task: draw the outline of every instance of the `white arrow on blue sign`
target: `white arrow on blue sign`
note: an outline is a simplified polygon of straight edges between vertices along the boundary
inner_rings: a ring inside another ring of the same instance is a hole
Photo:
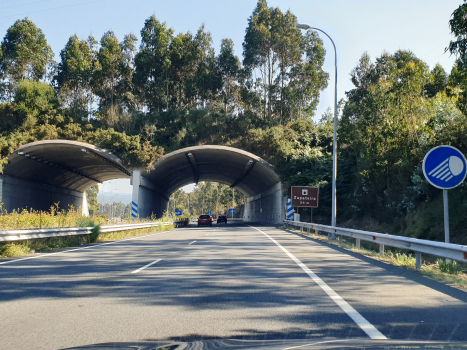
[[[181,216],[183,213],[183,211],[181,210],[175,210],[175,215],[177,216]]]
[[[451,189],[457,186],[463,182],[467,173],[467,163],[463,154],[457,149],[451,146],[442,145],[431,149],[426,155],[423,162],[423,171],[426,178],[433,186],[442,189]]]
[[[234,207],[233,209],[229,209],[229,214],[236,214],[236,210]]]
[[[208,215],[212,215],[212,211],[208,211]]]

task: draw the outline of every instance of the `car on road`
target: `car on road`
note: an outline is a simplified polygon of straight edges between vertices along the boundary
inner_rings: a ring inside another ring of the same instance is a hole
[[[198,219],[198,226],[205,225],[213,226],[212,225],[212,217],[209,215],[200,215]]]
[[[224,215],[219,215],[217,219],[217,224],[221,223],[219,222],[225,222],[223,223],[227,224],[227,217]]]

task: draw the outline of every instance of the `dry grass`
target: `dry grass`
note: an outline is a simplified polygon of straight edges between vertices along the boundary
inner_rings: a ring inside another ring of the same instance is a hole
[[[14,211],[9,213],[0,206],[0,231],[8,230],[29,229],[61,228],[64,227],[90,227],[106,223],[106,218],[101,216],[87,217],[81,214],[80,210],[71,207],[67,210],[59,208],[58,203],[57,203],[48,210],[50,211],[40,211],[23,209],[22,211]]]

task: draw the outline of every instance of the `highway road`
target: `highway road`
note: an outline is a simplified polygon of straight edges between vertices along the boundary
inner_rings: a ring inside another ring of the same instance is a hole
[[[0,349],[56,349],[107,342],[121,342],[164,339],[187,340],[218,338],[259,339],[297,339],[301,340],[363,338],[370,339],[467,340],[467,292],[432,280],[413,271],[376,261],[325,243],[271,226],[238,224],[221,225],[209,227],[189,227],[110,243],[89,245],[52,254],[38,254],[31,257],[0,261]]]

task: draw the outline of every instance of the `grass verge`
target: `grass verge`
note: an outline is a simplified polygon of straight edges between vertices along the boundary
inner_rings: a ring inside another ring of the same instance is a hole
[[[362,241],[360,249],[356,248],[355,240],[351,238],[343,237],[341,246],[338,239],[329,241],[327,235],[311,233],[309,235],[305,229],[302,233],[299,229],[289,229],[287,230],[308,236],[318,240],[324,241],[329,244],[336,245],[348,250],[353,251],[374,259],[387,262],[397,266],[402,266],[416,271],[414,252],[407,250],[385,246],[385,251],[383,257],[379,253],[379,245],[370,242]],[[467,266],[465,263],[452,261],[451,262],[428,255],[422,255],[422,266],[420,272],[438,281],[455,285],[463,288],[467,288]]]
[[[36,253],[46,252],[63,248],[80,246],[85,244],[119,240],[131,237],[139,236],[157,232],[170,230],[174,228],[173,224],[169,225],[149,228],[103,233],[101,233],[96,227],[91,235],[48,238],[20,241],[0,243],[0,258],[8,258],[16,256],[24,256]]]

